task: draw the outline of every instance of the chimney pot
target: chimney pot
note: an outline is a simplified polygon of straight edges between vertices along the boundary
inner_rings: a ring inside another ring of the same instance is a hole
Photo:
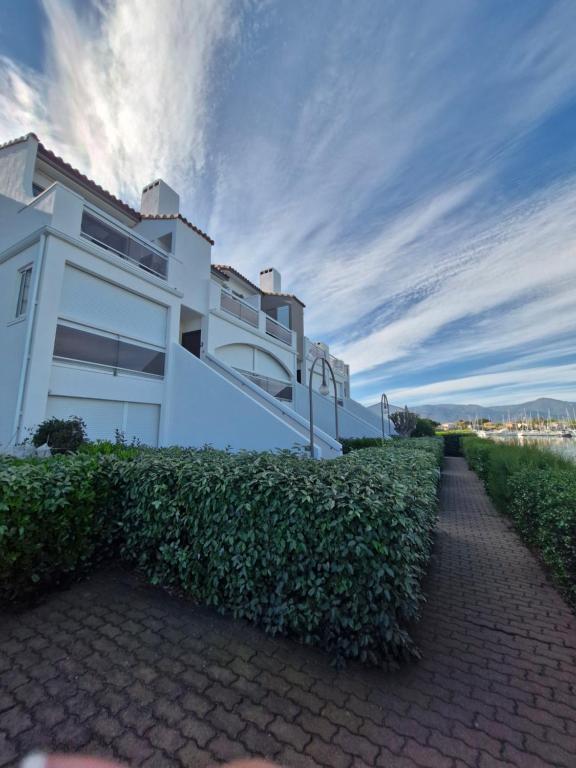
[[[277,293],[281,292],[281,275],[279,271],[274,268],[267,268],[260,271],[260,289],[267,293]]]
[[[168,185],[161,178],[144,187],[142,191],[141,206],[141,215],[177,215],[179,212],[179,195]]]

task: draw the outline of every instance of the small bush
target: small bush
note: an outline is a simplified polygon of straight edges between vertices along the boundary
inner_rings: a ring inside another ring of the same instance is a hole
[[[77,451],[86,441],[86,426],[83,420],[78,417],[72,417],[68,419],[51,418],[44,421],[38,426],[32,438],[33,444],[38,447],[47,443],[54,454],[67,453],[72,453]]]
[[[413,437],[433,437],[436,433],[436,429],[439,425],[438,423],[430,419],[417,417],[416,425],[410,436]]]

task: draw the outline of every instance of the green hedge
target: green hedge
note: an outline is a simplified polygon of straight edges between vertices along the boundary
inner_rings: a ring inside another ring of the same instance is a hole
[[[351,657],[377,664],[417,653],[407,627],[418,615],[423,598],[420,582],[428,560],[436,511],[438,460],[433,450],[404,449],[366,449],[332,461],[314,461],[289,454],[230,454],[214,451],[150,451],[128,458],[82,455],[40,462],[3,463],[0,508],[2,554],[0,565],[4,600],[26,595],[39,585],[56,582],[76,571],[84,572],[103,553],[117,549],[124,560],[138,567],[151,583],[178,589],[200,603],[212,605],[261,625],[268,633],[292,636],[330,652],[339,663]]]
[[[547,450],[533,446],[521,446],[494,442],[477,438],[469,437],[463,440],[464,452],[469,464],[482,479],[490,496],[500,511],[511,516],[519,533],[527,544],[536,550],[558,584],[572,604],[576,604],[576,465],[569,461]]]
[[[384,441],[379,438],[340,438],[344,455],[354,451],[367,448],[378,448],[399,450],[423,450],[431,452],[438,457],[442,457],[443,447],[442,439],[438,437],[428,437],[406,438],[394,437]]]
[[[0,602],[4,603],[28,598],[40,590],[87,571],[100,558],[110,554],[114,535],[114,519],[117,515],[113,475],[107,460],[75,456],[71,457],[56,457],[48,461],[18,461],[6,459],[0,460]]]

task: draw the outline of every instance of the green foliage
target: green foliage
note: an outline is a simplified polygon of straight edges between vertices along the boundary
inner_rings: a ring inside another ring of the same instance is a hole
[[[272,634],[283,634],[328,650],[339,664],[352,657],[377,664],[418,653],[407,628],[418,616],[423,598],[420,581],[428,561],[435,518],[440,441],[424,440],[387,441],[387,448],[368,448],[332,461],[315,461],[290,454],[227,453],[211,450],[140,450],[127,456],[82,454],[43,461],[0,461],[0,597],[4,602],[28,596],[39,588],[85,572],[101,556],[115,552],[139,569],[151,583],[175,588],[197,600],[256,623]]]
[[[455,431],[440,432],[440,435],[444,442],[444,454],[447,456],[462,456],[462,437],[470,433]]]
[[[49,418],[44,421],[38,426],[32,438],[33,444],[37,447],[47,443],[54,454],[76,452],[86,441],[86,427],[84,421],[78,417],[72,417],[68,419]]]
[[[545,564],[549,567],[554,578],[572,603],[576,605],[576,467],[572,462],[544,449],[533,446],[520,446],[467,437],[463,439],[464,452],[469,464],[481,477],[489,494],[500,511],[511,516],[520,534],[527,544],[537,550]]]
[[[431,437],[435,436],[438,423],[430,419],[417,417],[416,425],[410,436],[413,437]]]
[[[375,447],[382,447],[385,442],[380,438],[363,437],[361,438],[340,438],[339,442],[341,443],[343,453],[346,454],[354,450]]]
[[[56,457],[47,461],[0,461],[0,603],[26,599],[41,588],[53,585],[76,574],[81,575],[102,555],[111,550],[113,535],[113,518],[115,511],[114,487],[106,460],[75,456],[71,457]]]
[[[257,454],[223,455],[215,452],[183,457],[144,456],[123,466],[123,478],[127,491],[123,506],[123,555],[140,568],[151,582],[182,590],[200,602],[214,605],[261,625],[267,632],[291,635],[308,644],[322,646],[339,660],[358,658],[375,663],[408,656],[416,650],[405,625],[417,617],[422,597],[419,583],[427,561],[436,506],[437,460],[427,451],[391,451],[373,448],[358,451],[333,461],[312,461],[287,455]]]
[[[437,458],[439,462],[442,455],[442,439],[435,436],[431,438],[402,438],[396,437],[383,441],[378,438],[346,438],[340,439],[344,455],[360,449],[377,447],[388,450],[424,450],[433,453]]]

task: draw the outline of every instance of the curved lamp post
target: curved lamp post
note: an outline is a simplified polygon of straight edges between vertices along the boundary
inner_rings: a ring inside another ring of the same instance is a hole
[[[330,372],[334,388],[335,420],[335,436],[338,441],[338,403],[336,382],[333,370],[329,361],[325,358],[316,357],[314,360],[310,369],[309,380],[309,394],[310,438],[310,456],[314,459],[314,435],[313,412],[313,396],[312,379],[314,370],[317,362],[322,359],[322,382],[318,393],[325,396],[330,392],[326,380],[326,365]]]
[[[386,394],[383,393],[381,396],[381,410],[382,432],[382,438],[384,442],[386,436],[385,423],[385,419],[384,414],[386,410],[388,421],[388,429],[390,430],[389,422],[390,420],[390,410],[388,400]]]

